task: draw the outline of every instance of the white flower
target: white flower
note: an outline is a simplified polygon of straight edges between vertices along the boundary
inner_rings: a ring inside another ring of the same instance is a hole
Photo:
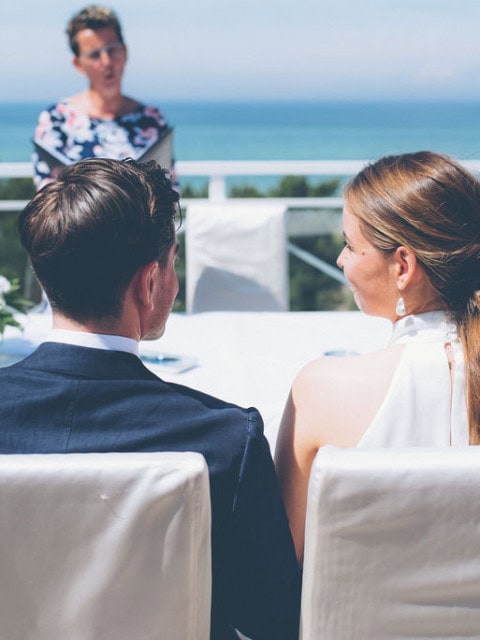
[[[2,294],[7,293],[9,292],[11,288],[11,284],[9,280],[4,276],[0,274],[0,297],[3,298]]]
[[[22,325],[17,317],[17,313],[24,313],[27,307],[31,306],[31,303],[22,296],[20,292],[20,285],[18,279],[14,279],[10,281],[4,276],[0,274],[0,341],[7,326],[16,327],[22,330]]]

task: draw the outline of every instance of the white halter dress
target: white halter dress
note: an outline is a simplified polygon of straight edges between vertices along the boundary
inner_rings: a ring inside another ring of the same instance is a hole
[[[404,344],[404,350],[385,398],[377,414],[357,446],[361,448],[392,447],[407,447],[411,446],[428,447],[468,446],[469,438],[465,393],[464,359],[462,345],[456,334],[455,325],[449,321],[447,314],[441,310],[403,317],[394,324],[390,345]],[[453,382],[450,373],[446,349],[449,342],[454,361]]]

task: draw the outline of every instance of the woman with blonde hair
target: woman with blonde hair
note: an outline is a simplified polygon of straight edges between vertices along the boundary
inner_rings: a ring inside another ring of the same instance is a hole
[[[318,448],[328,444],[343,447],[461,446],[479,443],[480,411],[480,181],[450,157],[426,151],[383,158],[363,169],[346,187],[343,220],[345,246],[336,261],[343,270],[358,306],[365,313],[388,318],[393,326],[391,340],[385,349],[370,354],[340,358],[322,357],[304,367],[295,379],[285,408],[275,454],[277,470],[300,563],[303,559],[304,529],[309,472]]]

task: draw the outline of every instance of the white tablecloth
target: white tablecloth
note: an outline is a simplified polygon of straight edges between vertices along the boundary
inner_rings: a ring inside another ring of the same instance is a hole
[[[162,378],[190,386],[243,406],[254,406],[259,409],[265,422],[266,435],[273,450],[284,405],[295,373],[305,364],[326,352],[347,351],[363,353],[380,348],[386,343],[390,334],[390,323],[382,319],[369,317],[357,312],[209,312],[196,314],[172,314],[168,322],[165,334],[159,341],[140,343],[140,354],[151,356],[161,353],[179,355],[196,359],[196,366],[180,373],[147,361],[147,366]],[[23,334],[12,328],[7,329],[0,352],[21,355],[26,355],[47,336],[51,326],[51,317],[48,313],[30,314],[24,323],[25,329]]]

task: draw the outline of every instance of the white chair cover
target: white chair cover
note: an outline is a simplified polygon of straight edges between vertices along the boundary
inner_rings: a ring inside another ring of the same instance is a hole
[[[126,453],[90,454],[0,455],[0,568],[1,582],[0,613],[1,637],[10,640],[203,640],[209,639],[211,592],[210,510],[208,475],[203,457],[195,453]]]
[[[193,203],[188,205],[186,224],[186,306],[188,312],[212,311],[216,310],[231,311],[280,311],[288,309],[288,260],[286,214],[284,205],[268,204],[255,206],[239,203]]]
[[[301,640],[322,640],[455,639],[480,637],[480,563],[478,559],[480,546],[480,448],[351,450],[326,447],[318,452],[312,470],[309,489],[302,601]]]

